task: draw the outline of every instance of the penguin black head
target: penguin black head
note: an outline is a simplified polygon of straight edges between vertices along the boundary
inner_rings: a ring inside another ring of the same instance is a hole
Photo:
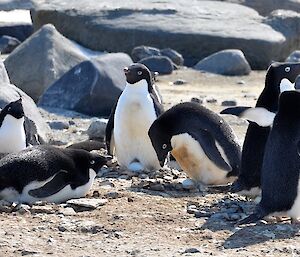
[[[171,143],[171,139],[172,135],[162,127],[161,123],[160,123],[156,120],[151,126],[148,132],[149,137],[156,152],[159,162],[162,168],[164,166],[166,158],[167,158],[168,154],[172,149]]]
[[[107,164],[112,158],[111,156],[106,156],[90,153],[89,158],[90,168],[94,170],[95,172],[99,171],[102,166]]]
[[[139,63],[135,63],[127,67],[124,68],[124,72],[126,77],[126,81],[130,84],[134,84],[144,79],[145,80],[147,81],[148,85],[151,84],[151,73],[149,69],[144,65]]]
[[[296,119],[292,119],[294,124],[297,120],[296,117],[300,118],[300,114],[298,110],[300,109],[300,91],[284,91],[280,96],[279,104],[279,108],[278,115],[281,115],[290,117],[294,117]]]
[[[7,105],[2,109],[1,114],[3,115],[3,119],[6,115],[10,115],[17,119],[24,117],[24,111],[22,103],[22,98],[21,98],[16,101],[12,102]]]

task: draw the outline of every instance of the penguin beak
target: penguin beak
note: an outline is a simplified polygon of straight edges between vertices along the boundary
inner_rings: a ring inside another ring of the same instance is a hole
[[[165,163],[166,163],[166,159],[162,159],[164,160],[159,160],[160,166],[163,167],[164,167]]]
[[[126,75],[130,72],[129,71],[128,67],[125,67],[124,70],[125,75]]]

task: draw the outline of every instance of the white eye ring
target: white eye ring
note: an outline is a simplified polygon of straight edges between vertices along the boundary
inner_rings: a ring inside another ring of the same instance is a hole
[[[137,73],[138,75],[142,75],[142,71],[138,71]]]
[[[6,110],[10,111],[11,109],[11,107],[7,107],[9,108]]]
[[[167,148],[167,144],[163,144],[162,147],[162,149],[166,149]]]
[[[95,160],[91,160],[90,163],[91,164],[93,164],[91,165],[95,164]]]
[[[290,71],[290,67],[286,67],[285,70],[285,72],[289,72]]]

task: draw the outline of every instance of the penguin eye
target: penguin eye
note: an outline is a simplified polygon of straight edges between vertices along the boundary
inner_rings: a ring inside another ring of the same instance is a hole
[[[11,107],[7,107],[9,108],[6,110],[10,111],[11,109]]]
[[[166,149],[167,148],[167,144],[163,144],[162,147],[162,149]]]
[[[95,164],[95,160],[91,160],[90,163],[91,164],[93,164],[91,165]]]
[[[142,71],[138,71],[137,73],[138,75],[142,75]]]
[[[286,67],[285,70],[287,72],[289,72],[290,71],[290,67]]]

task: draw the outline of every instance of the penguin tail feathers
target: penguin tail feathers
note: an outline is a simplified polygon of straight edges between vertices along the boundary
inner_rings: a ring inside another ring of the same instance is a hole
[[[255,211],[254,213],[243,219],[238,221],[237,224],[237,225],[241,225],[246,224],[255,223],[262,219],[269,214],[270,213],[268,213],[262,209],[260,208],[262,207],[258,207]]]
[[[76,149],[80,149],[85,150],[90,152],[94,150],[100,150],[100,148],[105,148],[105,144],[106,143],[95,140],[86,140],[81,142],[72,144],[66,147],[67,148]]]
[[[241,117],[245,111],[251,108],[252,107],[239,106],[241,107],[233,107],[227,108],[221,111],[220,114],[228,114],[236,116]]]

